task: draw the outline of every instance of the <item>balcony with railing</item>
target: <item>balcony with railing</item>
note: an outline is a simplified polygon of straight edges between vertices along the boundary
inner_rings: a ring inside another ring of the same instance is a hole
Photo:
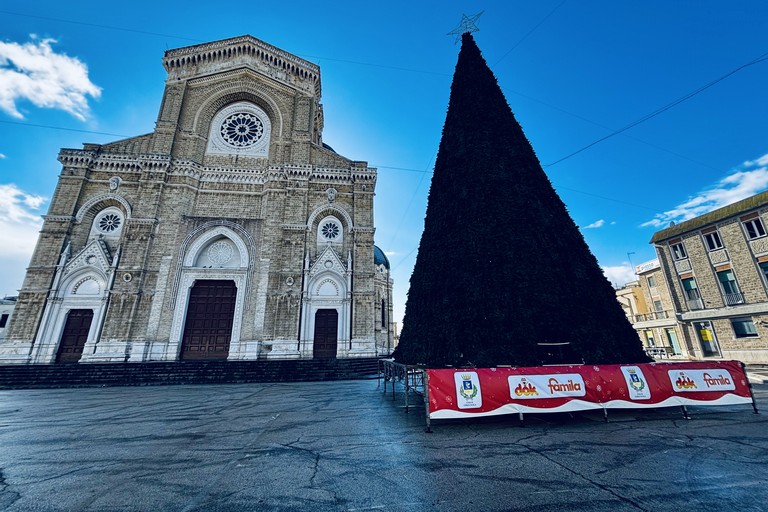
[[[724,299],[726,306],[732,306],[745,303],[744,298],[742,292],[735,292],[731,293],[724,293]]]
[[[660,347],[653,346],[649,347],[645,347],[644,349],[647,355],[655,359],[664,358],[669,357],[669,352],[666,347]]]
[[[671,317],[671,313],[667,311],[658,311],[656,312],[652,312],[644,314],[639,314],[635,315],[635,322],[642,322],[656,320],[660,320],[667,319]]]

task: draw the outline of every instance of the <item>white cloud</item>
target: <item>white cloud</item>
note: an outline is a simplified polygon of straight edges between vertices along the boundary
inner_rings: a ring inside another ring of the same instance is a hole
[[[640,225],[642,227],[666,227],[671,222],[682,222],[759,193],[768,189],[768,153],[755,160],[745,162],[724,178],[711,187],[690,198],[686,201],[672,209],[657,215],[652,219]]]
[[[603,227],[606,223],[604,219],[600,219],[588,225],[583,227],[582,229],[595,229]]]
[[[5,154],[1,153],[0,154],[0,160],[5,159],[8,157]]]
[[[17,290],[21,287],[23,279],[37,240],[42,221],[39,209],[46,202],[46,198],[25,193],[13,184],[0,184],[0,295],[15,295]]]
[[[745,167],[762,166],[768,166],[768,154],[767,154],[753,161],[748,161],[744,162],[743,166]]]
[[[6,257],[16,258],[23,257],[27,262],[31,255],[38,237],[38,233],[42,225],[39,209],[47,199],[43,197],[27,194],[13,184],[0,184],[0,261]]]
[[[385,251],[384,254],[388,257],[392,257],[398,254],[398,252],[394,251]]]
[[[615,266],[603,266],[602,268],[603,272],[610,282],[617,288],[622,287],[628,283],[637,280],[637,277],[634,270],[634,267],[627,262],[626,262],[621,265]]]
[[[84,120],[91,114],[87,97],[98,98],[102,89],[90,82],[87,66],[77,58],[61,53],[55,53],[51,46],[56,41],[52,39],[37,40],[32,36],[33,41],[22,44],[11,42],[0,42],[0,109],[17,118],[24,118],[15,105],[20,100],[28,100],[37,107],[64,110],[80,120]]]

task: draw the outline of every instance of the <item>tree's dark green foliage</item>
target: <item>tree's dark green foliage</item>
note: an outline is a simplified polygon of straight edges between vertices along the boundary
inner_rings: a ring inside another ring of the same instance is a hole
[[[593,364],[648,362],[639,340],[618,303],[613,290],[561,200],[557,196],[470,33],[464,34],[451,89],[450,100],[430,191],[424,229],[410,285],[402,333],[394,358],[406,364],[495,366],[500,364],[541,365],[537,343],[570,342],[575,360]]]

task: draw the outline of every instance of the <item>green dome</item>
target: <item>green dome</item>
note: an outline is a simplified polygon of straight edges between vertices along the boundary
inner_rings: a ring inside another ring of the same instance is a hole
[[[388,259],[382,250],[378,247],[374,245],[374,263],[376,266],[380,265],[384,265],[386,269],[390,270],[390,263]]]

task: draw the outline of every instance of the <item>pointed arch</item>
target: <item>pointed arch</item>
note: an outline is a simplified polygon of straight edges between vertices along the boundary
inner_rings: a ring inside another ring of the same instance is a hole
[[[254,264],[256,253],[256,246],[252,237],[241,225],[228,221],[220,220],[208,222],[192,230],[181,244],[177,265],[177,270],[172,293],[170,306],[174,311],[169,343],[165,353],[160,358],[164,360],[175,360],[179,358],[182,345],[188,306],[191,290],[198,281],[233,281],[236,289],[228,356],[229,359],[241,357],[245,342],[240,338],[243,320],[247,306],[246,301],[249,291],[250,275],[259,272]],[[215,267],[198,265],[201,255],[217,241],[224,238],[231,242],[238,254],[231,254],[236,260],[236,265]]]
[[[191,231],[185,238],[180,247],[177,264],[177,270],[172,291],[171,308],[175,307],[178,294],[179,284],[181,277],[181,271],[186,260],[186,256],[190,253],[190,245],[194,244],[203,233],[205,238],[201,243],[200,248],[216,234],[211,235],[206,232],[213,228],[222,227],[228,228],[245,246],[245,250],[241,250],[241,256],[247,253],[247,266],[252,271],[246,273],[245,287],[247,288],[250,283],[250,277],[257,267],[256,262],[256,244],[253,238],[248,231],[238,224],[230,221],[220,220],[207,222]]]
[[[107,276],[97,270],[86,270],[66,278],[61,288],[61,298],[88,298],[101,295],[107,284]]]
[[[100,195],[94,196],[89,199],[80,207],[75,216],[77,223],[80,223],[91,208],[100,203],[113,201],[122,206],[125,212],[126,218],[131,218],[132,210],[130,203],[123,197],[117,194],[111,193],[106,193]]]
[[[301,340],[303,348],[302,352],[307,357],[316,357],[315,351],[316,319],[319,310],[327,311],[334,310],[338,318],[336,337],[338,344],[338,356],[343,357],[348,351],[351,338],[351,275],[333,249],[328,247],[318,258],[309,270],[305,279],[304,291],[306,299],[302,304],[302,325]]]
[[[239,253],[239,263],[237,266],[241,268],[247,268],[250,260],[248,247],[243,239],[233,230],[226,226],[219,226],[212,229],[209,229],[197,238],[186,250],[184,255],[183,266],[188,267],[193,267],[200,256],[201,251],[207,247],[210,242],[217,238],[223,237],[229,239],[236,247]]]
[[[278,140],[283,137],[284,122],[283,115],[278,104],[268,94],[263,94],[254,81],[245,80],[253,72],[246,70],[241,73],[233,73],[230,81],[224,84],[205,101],[201,103],[194,115],[192,130],[196,133],[203,134],[207,138],[211,124],[216,114],[228,105],[241,101],[250,102],[262,109],[270,119],[272,126],[272,132]]]
[[[326,216],[331,215],[335,215],[341,218],[345,224],[346,229],[351,230],[354,228],[351,216],[347,211],[333,204],[325,204],[315,209],[310,215],[307,222],[307,229],[312,230],[315,224],[315,220],[321,215]]]
[[[85,361],[92,357],[97,348],[98,337],[106,315],[112,281],[112,276],[109,269],[105,269],[102,264],[106,261],[94,262],[94,250],[98,249],[98,244],[94,242],[78,255],[73,258],[62,268],[57,271],[51,297],[46,303],[31,355],[31,363],[51,363],[55,362],[66,324],[69,312],[73,310],[90,311],[91,321],[80,361]]]

